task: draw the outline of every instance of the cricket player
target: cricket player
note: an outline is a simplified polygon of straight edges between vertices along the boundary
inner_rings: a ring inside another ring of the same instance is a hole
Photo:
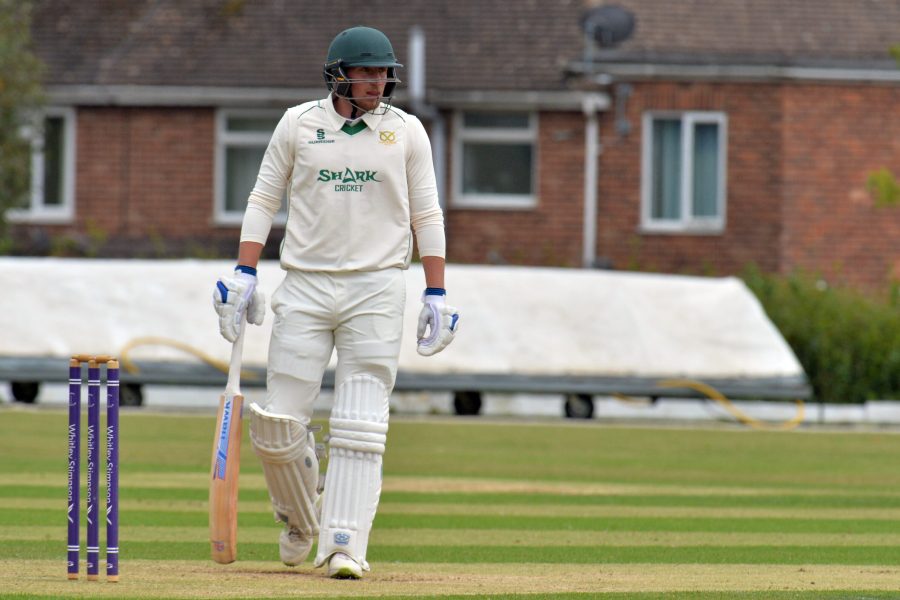
[[[337,35],[329,47],[323,73],[330,93],[326,98],[287,109],[272,135],[243,219],[236,271],[219,280],[213,296],[222,335],[233,343],[240,331],[243,314],[249,323],[262,324],[265,298],[257,289],[256,267],[282,199],[287,191],[289,210],[280,261],[286,275],[271,300],[275,317],[268,355],[266,407],[250,406],[250,433],[253,446],[262,464],[277,519],[286,525],[279,538],[280,558],[286,565],[299,565],[308,557],[315,535],[319,534],[315,566],[326,565],[329,577],[358,579],[369,569],[365,553],[381,490],[382,459],[388,426],[388,399],[396,378],[405,300],[405,271],[412,257],[414,232],[425,276],[416,350],[425,357],[438,353],[454,340],[459,314],[446,304],[444,286],[445,236],[428,137],[419,119],[390,105],[399,66],[390,41],[380,30],[356,26]],[[309,424],[324,372],[335,348],[337,352],[334,404],[330,415],[328,468],[321,497],[316,442]]]

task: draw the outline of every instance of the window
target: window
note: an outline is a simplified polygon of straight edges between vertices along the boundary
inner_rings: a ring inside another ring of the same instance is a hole
[[[530,208],[536,205],[536,182],[534,165],[536,156],[537,118],[533,113],[467,111],[455,114],[454,127],[453,172],[454,190],[453,205],[457,207],[474,208]]]
[[[222,110],[217,115],[216,177],[215,196],[215,223],[233,225],[241,224],[246,207],[248,197],[255,185],[260,166],[270,139],[283,113],[274,111]],[[275,219],[275,223],[282,224],[286,221],[286,204],[285,201]]]
[[[52,108],[44,111],[36,126],[24,128],[23,133],[31,142],[30,181],[30,195],[22,200],[22,204],[8,211],[7,216],[11,222],[68,222],[74,218],[75,175],[75,111],[70,108]]]
[[[726,117],[723,113],[689,112],[680,114],[662,113],[648,113],[644,115],[643,126],[642,205],[642,228],[649,231],[702,232],[717,233],[723,231],[725,226],[726,132]]]

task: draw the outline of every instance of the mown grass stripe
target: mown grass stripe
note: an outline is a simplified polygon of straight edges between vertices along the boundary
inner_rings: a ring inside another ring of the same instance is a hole
[[[717,482],[709,484],[676,484],[667,481],[640,483],[621,481],[587,482],[560,482],[488,477],[444,477],[385,474],[383,492],[438,494],[502,493],[543,494],[561,496],[603,496],[612,495],[655,496],[692,496],[728,499],[744,497],[755,498],[790,496],[817,498],[832,496],[847,496],[847,485],[831,486],[818,485],[794,486],[776,486],[760,483],[754,487]],[[191,488],[201,493],[208,490],[208,465],[201,470],[189,471],[159,470],[136,473],[124,469],[120,482],[123,488],[130,489],[146,488],[165,489]],[[32,486],[46,486],[64,490],[65,476],[56,461],[51,464],[43,465],[43,469],[5,474],[0,468],[0,487],[26,488]],[[265,490],[265,483],[262,473],[252,464],[242,465],[241,489]],[[900,498],[899,488],[887,486],[857,486],[853,488],[854,495],[866,497]]]
[[[407,492],[383,492],[382,503],[451,504],[481,505],[504,504],[587,506],[607,506],[612,505],[652,507],[658,506],[675,507],[722,507],[787,508],[876,508],[881,509],[900,508],[900,493],[896,497],[855,495],[825,495],[821,496],[793,495],[752,496],[742,495],[689,495],[685,494],[671,495],[660,494],[642,495],[635,494],[577,495],[568,495],[541,493],[477,493]]]
[[[382,494],[382,504],[447,504],[481,506],[501,504],[514,505],[668,507],[729,507],[825,509],[847,508],[900,509],[900,496],[830,495],[819,496],[797,495],[747,496],[671,495],[655,494],[651,495],[619,494],[600,495],[594,494],[581,495],[538,493],[495,493],[393,492],[387,491]],[[209,489],[187,488],[128,487],[122,491],[130,498],[146,501],[155,500],[178,501],[207,501]],[[0,498],[13,499],[57,499],[65,495],[65,484],[57,486],[0,486]],[[238,500],[246,503],[268,501],[268,493],[264,488],[252,489],[243,484]]]
[[[681,518],[659,517],[627,517],[606,519],[577,517],[419,514],[411,515],[378,513],[375,522],[375,528],[442,529],[526,529],[539,531],[672,531],[724,532],[860,534],[864,533],[891,534],[900,533],[900,521],[868,519],[864,520],[840,519],[826,520],[770,518]],[[209,525],[207,511],[176,512],[146,511],[123,511],[120,516],[122,526],[146,525],[176,527],[192,526],[197,527]],[[64,510],[21,510],[0,512],[0,526],[17,525],[43,525],[54,522],[64,523]],[[242,513],[238,515],[240,526],[265,526],[273,523],[272,513]]]
[[[900,509],[854,508],[767,508],[745,507],[682,507],[614,505],[594,506],[570,506],[506,504],[491,504],[474,506],[462,504],[445,504],[423,505],[412,503],[385,503],[379,510],[385,514],[404,514],[485,515],[585,517],[606,518],[652,517],[691,518],[794,518],[841,519],[861,520],[865,519],[900,520]]]
[[[853,547],[809,546],[682,546],[678,547],[656,546],[617,546],[583,547],[575,554],[570,547],[560,546],[531,547],[527,546],[386,546],[372,545],[366,557],[371,561],[450,563],[564,563],[587,564],[609,563],[728,564],[807,564],[890,565],[900,562],[900,548],[877,546]],[[180,560],[209,560],[209,543],[203,540],[194,542],[173,542],[165,543],[143,542],[123,543],[120,552],[123,561],[129,558]],[[0,541],[0,554],[13,559],[47,559],[56,556],[64,557],[65,544],[55,541],[20,541]],[[279,560],[277,543],[242,543],[239,548],[242,560]]]
[[[864,520],[868,519],[900,521],[900,509],[853,508],[829,509],[729,507],[660,507],[607,505],[603,506],[568,506],[513,504],[489,504],[485,505],[445,504],[383,503],[379,509],[379,514],[392,515],[440,514],[450,516],[515,516],[585,518],[606,519],[640,517],[697,518],[729,518],[738,519],[761,518],[800,518]],[[120,512],[125,513],[135,511],[181,512],[208,512],[208,500],[154,500],[130,499],[125,497],[120,504]],[[55,509],[63,505],[64,499],[25,499],[3,498],[0,502],[0,509],[21,510]],[[272,514],[270,501],[246,502],[239,505],[240,512],[250,514]],[[101,488],[101,497],[105,497],[105,490]]]
[[[438,544],[460,546],[474,545],[497,546],[515,545],[534,546],[739,546],[900,546],[900,535],[880,534],[817,534],[694,532],[627,531],[623,532],[589,531],[538,531],[518,529],[505,530],[473,529],[389,529],[375,527],[370,540],[376,545],[413,545],[418,546]],[[138,526],[121,528],[121,537],[130,541],[155,541],[162,544],[175,541],[204,540],[208,537],[208,527],[171,527]],[[0,540],[12,541],[16,540],[51,541],[59,539],[61,528],[57,526],[11,526],[0,529]],[[239,532],[239,542],[274,543],[282,527],[274,524],[264,527],[242,527]],[[81,539],[85,539],[85,529],[82,525]]]
[[[606,478],[602,481],[543,481],[530,477],[525,481],[511,478],[460,476],[406,475],[386,473],[384,480],[384,493],[399,492],[440,494],[461,493],[502,493],[547,494],[569,496],[600,496],[613,494],[644,496],[702,496],[735,498],[739,497],[796,496],[811,498],[847,495],[847,484],[831,486],[812,484],[801,487],[758,483],[754,486],[729,484],[714,479],[715,473],[711,481],[702,484],[685,482],[649,481],[641,483]],[[142,470],[130,463],[122,472],[120,482],[123,489],[140,488],[172,489],[191,488],[201,492],[209,489],[208,464],[193,471]],[[65,487],[65,475],[59,468],[57,456],[51,463],[14,473],[4,472],[0,464],[0,487],[53,486]],[[241,489],[265,490],[265,480],[261,472],[253,463],[241,465]],[[853,494],[861,497],[884,498],[898,498],[897,488],[886,484],[882,486],[868,486],[854,485]]]

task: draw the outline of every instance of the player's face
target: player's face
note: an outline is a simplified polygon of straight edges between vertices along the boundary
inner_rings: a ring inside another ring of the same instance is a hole
[[[351,80],[362,80],[351,84],[350,95],[358,106],[367,112],[377,108],[382,97],[387,80],[388,69],[384,67],[347,67],[346,76]]]

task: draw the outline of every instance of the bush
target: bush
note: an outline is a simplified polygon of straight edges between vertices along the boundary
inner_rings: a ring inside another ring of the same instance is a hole
[[[815,400],[834,403],[858,403],[873,399],[900,399],[900,306],[896,287],[888,299],[880,300],[853,289],[832,287],[822,280],[806,274],[780,276],[763,273],[752,267],[743,276],[744,281],[760,300],[770,318],[778,328],[799,359],[810,381]]]

